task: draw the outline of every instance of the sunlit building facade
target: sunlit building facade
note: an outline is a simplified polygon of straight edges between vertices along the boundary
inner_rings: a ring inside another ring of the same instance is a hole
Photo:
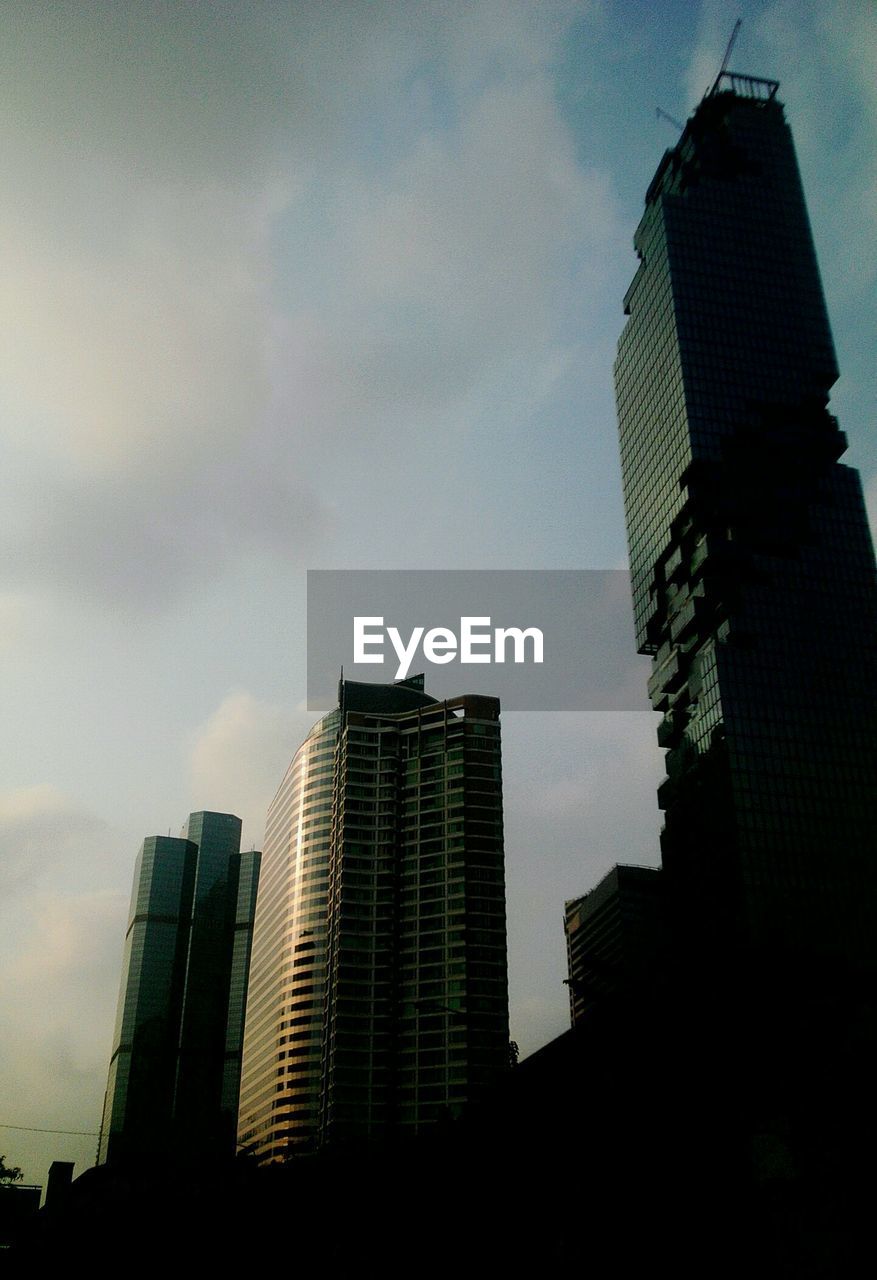
[[[254,940],[239,1121],[239,1145],[263,1160],[274,1160],[328,1142],[415,1132],[460,1108],[504,1069],[509,1054],[499,704],[495,699],[468,696],[435,703],[418,678],[386,687],[342,680],[338,708],[317,723],[294,759],[269,811]]]
[[[658,796],[665,813],[662,862],[686,928],[697,928],[699,946],[720,956],[816,956],[859,969],[877,963],[877,598],[874,559],[858,473],[839,462],[847,443],[826,405],[838,371],[794,148],[774,82],[724,72],[688,122],[677,145],[666,153],[647,192],[645,211],[634,241],[641,262],[624,301],[628,318],[617,349],[616,387],[638,650],[653,657],[650,698],[663,717],[658,739],[667,750],[667,777]]]
[[[313,1146],[318,1122],[326,968],[328,871],[331,845],[335,760],[339,715],[335,710],[318,722],[297,752],[268,811],[263,848],[263,871],[257,905],[246,1019],[238,1133],[239,1146],[264,1158],[282,1158],[292,1149]]]

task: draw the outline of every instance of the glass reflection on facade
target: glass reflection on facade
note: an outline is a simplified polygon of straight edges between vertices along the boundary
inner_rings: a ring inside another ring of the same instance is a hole
[[[456,1110],[506,1065],[508,1048],[507,982],[499,706],[494,698],[463,697],[436,704],[414,679],[390,687],[341,681],[339,708],[317,724],[296,756],[270,809],[255,932],[239,1122],[239,1144],[266,1161],[326,1142],[419,1129]]]
[[[853,967],[876,963],[877,853],[874,805],[877,750],[877,597],[873,554],[858,474],[838,461],[847,444],[826,404],[838,371],[793,145],[774,83],[726,73],[698,107],[674,149],[666,154],[647,192],[645,212],[634,240],[641,262],[624,301],[627,318],[616,361],[616,388],[637,642],[653,659],[651,703],[664,714],[658,738],[667,749],[667,775],[658,797],[667,817],[661,846],[667,876],[690,892],[706,945],[740,944],[759,953],[829,955]]]
[[[188,943],[187,926],[193,889],[197,848],[187,840],[152,836],[144,841],[136,862],[112,1052],[101,1131],[99,1161],[131,1154],[161,1154],[168,1141],[176,1077],[177,1053]]]
[[[244,1023],[252,944],[253,927],[262,853],[255,851],[244,851],[239,854],[239,871],[228,987],[228,1012],[225,1035],[221,1092],[222,1131],[232,1136],[232,1146],[236,1135],[242,1060]]]
[[[153,836],[144,841],[137,861],[126,940],[117,1017],[100,1140],[99,1162],[171,1156],[196,1160],[233,1153],[241,1055],[241,1037],[259,852],[239,853],[241,822],[234,815],[203,812],[191,814],[179,838]]]
[[[239,1146],[269,1159],[285,1156],[291,1149],[312,1145],[318,1118],[326,964],[328,869],[330,856],[335,758],[339,716],[335,711],[318,722],[296,754],[269,809],[263,849],[263,869],[256,910],[245,1033],[238,1136]]]

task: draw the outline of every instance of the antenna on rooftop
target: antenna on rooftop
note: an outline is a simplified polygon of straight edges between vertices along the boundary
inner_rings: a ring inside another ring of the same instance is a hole
[[[733,49],[742,24],[742,18],[738,18],[736,21],[726,48],[720,69],[711,89],[707,96],[711,96],[716,93],[720,81],[726,72],[730,58]]]

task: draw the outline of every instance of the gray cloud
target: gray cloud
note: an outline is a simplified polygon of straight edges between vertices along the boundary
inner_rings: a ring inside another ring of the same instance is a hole
[[[268,807],[295,753],[315,721],[315,715],[301,710],[289,710],[256,698],[243,689],[228,694],[205,723],[192,736],[189,757],[190,791],[192,810],[209,809],[233,812],[243,819],[242,847],[261,847]]]
[[[248,467],[239,459],[207,459],[200,468],[176,471],[152,480],[130,476],[77,480],[62,474],[46,495],[44,482],[35,477],[23,485],[0,519],[0,531],[5,523],[6,579],[17,586],[49,586],[54,592],[99,604],[111,603],[134,614],[164,605],[223,573],[255,552],[273,551],[286,564],[303,564],[318,535],[328,535],[331,517],[309,488],[302,488],[283,458],[275,469],[250,457]]]
[[[124,912],[136,844],[153,825],[180,824],[189,805],[241,810],[258,845],[265,804],[311,720],[292,709],[302,697],[299,598],[284,567],[469,563],[476,567],[595,563],[623,538],[610,386],[613,341],[634,259],[629,240],[664,133],[644,136],[656,99],[677,112],[676,78],[695,40],[694,99],[716,70],[738,8],[707,6],[701,27],[671,6],[658,31],[647,14],[631,36],[624,6],[524,0],[145,4],[122,0],[64,5],[34,0],[8,7],[0,66],[0,123],[6,164],[0,198],[0,392],[4,417],[0,518],[8,593],[0,597],[0,644],[19,721],[4,736],[5,769],[22,787],[0,807],[11,890],[1,914],[0,985],[9,1045],[2,1082],[12,1121],[73,1129],[97,1124],[118,981]],[[506,716],[504,735],[513,1030],[526,1053],[567,1025],[561,902],[588,889],[615,860],[654,861],[660,821],[653,792],[662,772],[650,713],[643,717]],[[740,48],[751,71],[781,75],[810,198],[830,296],[847,302],[841,342],[861,349],[858,402],[873,402],[863,302],[873,259],[873,83],[867,5],[748,4]],[[38,1178],[52,1156],[90,1159],[90,1138],[74,1152],[49,1137],[36,1158],[10,1133],[7,1154]],[[622,218],[610,173],[594,167],[592,156],[618,157],[617,175],[642,161],[643,181]],[[59,789],[107,797],[102,809],[127,827],[123,838]],[[563,113],[565,75],[581,98],[573,119]]]
[[[552,1036],[560,1034],[569,1026],[563,910],[564,900],[588,892],[616,862],[657,865],[659,820],[655,791],[664,774],[663,755],[656,746],[654,714],[644,713],[606,713],[543,715],[521,713],[503,716],[503,758],[509,952],[510,1010],[512,1033],[524,1053],[532,1052]]]
[[[72,853],[91,843],[90,860],[94,857],[95,847],[107,842],[109,828],[101,819],[87,812],[71,798],[50,785],[44,784],[18,788],[0,793],[0,891],[5,897],[28,890],[54,876],[70,857]]]
[[[97,1130],[105,1085],[118,984],[127,896],[119,892],[99,890],[79,893],[42,893],[6,902],[0,916],[5,937],[0,950],[0,1000],[4,1015],[4,1048],[0,1074],[0,1094],[4,1099],[4,1124],[45,1128]],[[4,1150],[23,1168],[26,1180],[43,1182],[52,1159],[69,1159],[78,1163],[77,1174],[94,1161],[97,1139],[11,1130],[3,1130]],[[9,945],[11,907],[23,929],[20,945]],[[89,856],[86,843],[79,846],[83,857]]]
[[[107,823],[52,786],[34,785],[0,793],[0,1006],[3,1010],[4,1047],[0,1069],[0,1094],[4,1099],[3,1123],[41,1128],[93,1128],[97,1126],[108,1061],[108,1047],[118,985],[127,893],[106,885],[113,880],[115,834]],[[90,1164],[95,1147],[95,1140],[4,1130],[4,1147],[30,1180],[44,1179],[50,1158],[68,1158]]]
[[[15,583],[152,608],[233,567],[239,545],[299,564],[331,530],[332,472],[341,456],[356,470],[367,432],[369,453],[404,428],[429,452],[433,433],[488,407],[512,367],[530,398],[563,363],[565,341],[552,320],[559,294],[586,286],[616,228],[606,177],[581,171],[545,70],[579,5],[482,4],[461,15],[443,5],[179,5],[163,11],[100,2],[77,7],[29,6],[18,15],[6,56],[7,133],[12,177],[0,200],[6,304],[0,312],[0,379],[9,411],[10,455],[2,536]],[[462,463],[468,450],[463,439],[452,452]]]

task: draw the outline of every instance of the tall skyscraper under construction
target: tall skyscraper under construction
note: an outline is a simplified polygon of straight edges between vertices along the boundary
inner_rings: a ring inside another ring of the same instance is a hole
[[[667,777],[658,796],[666,815],[662,843],[664,870],[699,944],[716,955],[825,961],[852,972],[877,964],[877,605],[874,558],[858,474],[839,462],[847,443],[827,405],[838,371],[792,138],[773,81],[723,72],[657,168],[634,242],[641,262],[625,299],[626,320],[616,361],[616,391],[638,650],[653,656],[650,697],[663,716],[658,739],[667,749]]]
[[[499,703],[493,698],[464,696],[437,703],[423,691],[422,676],[387,686],[341,680],[338,706],[315,725],[293,760],[268,812],[247,1010],[238,1145],[267,1162],[328,1142],[414,1133],[455,1112],[504,1068],[509,1053]]]

